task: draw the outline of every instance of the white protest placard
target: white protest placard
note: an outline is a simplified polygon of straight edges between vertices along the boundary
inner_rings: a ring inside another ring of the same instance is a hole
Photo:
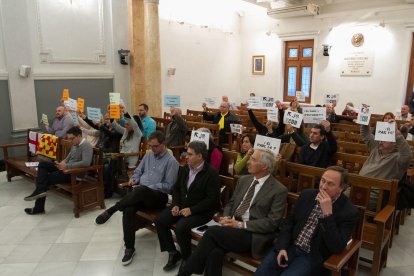
[[[306,97],[304,92],[302,91],[296,91],[296,95],[297,101],[301,102],[305,102],[306,101]]]
[[[216,97],[205,97],[204,99],[204,103],[206,103],[207,107],[213,108],[217,108],[218,106],[218,98]]]
[[[338,103],[339,99],[339,94],[325,94],[324,101],[325,104],[329,104]]]
[[[256,135],[255,143],[254,145],[254,149],[268,149],[274,153],[275,155],[276,156],[279,152],[281,143],[281,139],[274,138],[260,135]]]
[[[66,101],[64,101],[64,104],[67,109],[71,111],[75,111],[76,113],[77,109],[77,100],[70,98]]]
[[[370,107],[366,105],[362,105],[360,109],[359,110],[356,123],[362,125],[368,125],[370,120],[371,113],[370,111]]]
[[[278,108],[277,108],[271,107],[273,108],[268,108],[267,111],[267,119],[273,122],[278,122]]]
[[[262,108],[268,108],[273,107],[274,101],[275,103],[275,98],[273,97],[262,97]]]
[[[42,120],[43,124],[48,125],[49,125],[48,118],[49,117],[45,114],[42,114]]]
[[[112,104],[116,105],[120,104],[120,93],[114,92],[110,92],[109,94],[109,98],[110,104]]]
[[[191,133],[191,137],[190,142],[195,141],[200,141],[205,143],[207,147],[208,150],[209,146],[209,140],[210,134],[205,132],[197,131],[192,131]]]
[[[240,124],[230,124],[231,132],[232,133],[242,134],[242,125]]]
[[[260,97],[254,96],[256,97],[249,97],[248,101],[247,99],[248,107],[249,108],[262,108],[262,104],[261,97]]]
[[[321,121],[326,119],[326,108],[324,107],[314,107],[304,106],[306,107],[302,107],[303,121],[304,123],[315,124],[319,124]]]
[[[101,119],[101,109],[99,108],[87,107],[87,115],[88,119],[95,121],[100,121]]]
[[[72,120],[73,121],[75,125],[79,125],[79,122],[78,117],[76,112],[69,112],[70,116],[71,116]]]
[[[285,110],[283,121],[284,124],[290,124],[294,127],[296,128],[300,128],[303,118],[303,114],[289,110]]]
[[[396,127],[395,126],[395,122],[390,123],[388,122],[384,122],[378,121],[376,125],[375,140],[380,141],[395,142],[395,131]]]

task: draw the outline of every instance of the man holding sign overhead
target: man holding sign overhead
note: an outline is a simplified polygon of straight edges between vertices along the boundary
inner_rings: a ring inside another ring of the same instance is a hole
[[[214,114],[211,114],[207,113],[207,106],[204,102],[202,106],[204,111],[203,114],[203,120],[212,121],[214,125],[215,124],[219,125],[220,132],[219,130],[220,138],[220,144],[222,143],[226,143],[228,142],[228,138],[226,134],[226,132],[230,132],[231,131],[230,126],[231,123],[237,123],[239,122],[239,118],[235,115],[233,113],[229,112],[230,106],[228,102],[223,101],[219,107],[220,111]]]
[[[375,138],[372,133],[369,125],[361,125],[361,135],[365,143],[368,147],[370,155],[359,172],[360,175],[365,176],[389,180],[390,179],[396,179],[401,180],[410,165],[410,161],[412,156],[412,152],[409,145],[396,127],[396,124],[394,120],[390,120],[387,122],[377,122],[376,133]]]
[[[388,180],[395,179],[402,180],[406,172],[409,167],[412,156],[412,152],[410,146],[397,128],[395,121],[392,119],[387,122],[377,122],[375,137],[372,133],[369,125],[361,125],[361,135],[370,153],[368,158],[360,170],[359,175],[382,179]],[[375,205],[378,197],[379,190],[371,189],[369,209],[375,209]]]

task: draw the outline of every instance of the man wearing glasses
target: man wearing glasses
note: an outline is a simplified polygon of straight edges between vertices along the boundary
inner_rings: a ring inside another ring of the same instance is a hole
[[[114,205],[102,213],[94,221],[98,225],[104,224],[116,211],[123,211],[123,229],[125,248],[125,254],[122,260],[122,265],[126,265],[130,264],[135,253],[135,215],[138,210],[149,209],[161,209],[165,207],[168,201],[168,195],[173,185],[176,181],[178,172],[179,165],[175,158],[167,152],[164,142],[165,138],[164,132],[157,131],[152,133],[149,137],[148,145],[151,149],[143,158],[139,165],[135,170],[133,175],[130,179],[127,185],[135,186],[132,192],[128,194]]]
[[[34,208],[25,208],[24,211],[29,215],[42,214],[46,213],[44,209],[48,187],[48,186],[60,183],[70,183],[71,179],[70,174],[65,174],[63,170],[88,166],[91,164],[93,153],[93,149],[90,143],[86,139],[82,137],[82,130],[78,127],[72,127],[67,131],[66,135],[72,146],[71,150],[65,159],[60,162],[55,161],[55,162],[44,161],[40,162],[37,169],[36,188],[32,194],[24,198],[25,201],[31,201],[36,200]],[[76,175],[79,177],[83,177],[84,173]]]

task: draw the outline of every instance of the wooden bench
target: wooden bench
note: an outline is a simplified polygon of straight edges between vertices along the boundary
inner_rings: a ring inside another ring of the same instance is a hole
[[[368,159],[368,156],[364,155],[352,154],[340,152],[336,152],[334,155],[333,160],[334,160],[336,165],[340,166],[348,170],[349,173],[353,173],[358,174],[366,160]]]
[[[31,131],[29,128],[27,131],[27,142],[10,144],[4,144],[0,145],[0,148],[2,148],[6,167],[7,174],[7,178],[8,182],[11,182],[11,179],[16,176],[24,176],[34,180],[37,176],[37,171],[35,167],[27,167],[25,162],[33,162],[37,161],[37,156],[30,151],[29,146],[29,134]],[[61,140],[59,140],[57,145],[56,156],[56,160],[62,160],[66,156],[68,151],[62,145]],[[12,156],[9,150],[18,148],[26,148],[26,154],[24,155]]]
[[[105,210],[104,196],[103,173],[103,153],[101,148],[94,148],[93,153],[93,157],[91,166],[64,170],[63,173],[71,175],[71,182],[58,184],[49,187],[49,190],[66,198],[74,202],[73,214],[77,219],[82,211],[96,207],[98,206]],[[12,177],[17,176],[23,176],[35,181],[37,176],[37,171],[35,167],[26,167],[25,162],[34,161],[36,157],[28,150],[26,156],[11,156],[7,153],[9,148],[26,146],[28,149],[28,143],[18,143],[20,144],[0,145],[3,149],[7,170],[7,176],[9,183]],[[64,159],[70,151],[72,145],[68,140],[59,139],[57,147],[57,160],[60,161]],[[77,174],[84,172],[88,174],[85,177],[77,180]]]
[[[373,251],[373,259],[359,258],[366,263],[371,263],[371,275],[378,275],[381,268],[385,267],[387,259],[388,250],[393,232],[397,192],[398,180],[385,180],[361,176],[350,172],[349,177],[350,191],[349,196],[352,202],[356,205],[365,207],[365,219],[362,238],[362,247]],[[322,176],[325,169],[288,162],[282,161],[280,167],[280,181],[289,188],[292,185],[293,175],[298,175],[297,180],[298,193],[302,190],[313,186],[316,179]],[[375,208],[371,210],[369,209],[371,193],[372,190],[378,190],[378,197],[375,202]]]
[[[348,153],[348,154],[367,155],[365,156],[369,155],[369,153],[368,148],[366,144],[356,143],[344,141],[337,141],[338,148],[337,152]]]

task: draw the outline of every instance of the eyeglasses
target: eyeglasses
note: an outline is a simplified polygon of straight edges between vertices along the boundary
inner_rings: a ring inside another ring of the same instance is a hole
[[[150,148],[155,148],[160,146],[161,144],[154,145],[148,144],[147,146]]]

